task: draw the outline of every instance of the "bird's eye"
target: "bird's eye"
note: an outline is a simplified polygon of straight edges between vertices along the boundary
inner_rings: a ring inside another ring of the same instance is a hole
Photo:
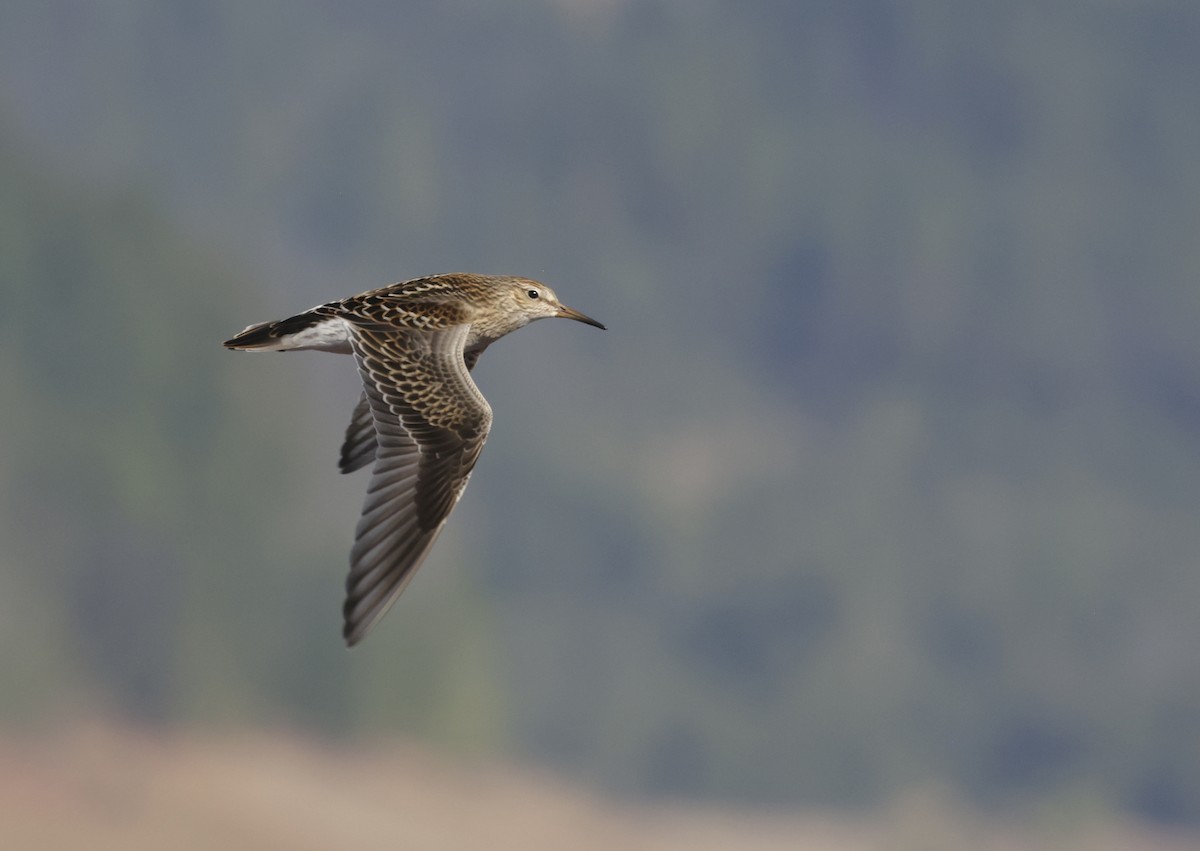
[[[538,299],[540,295],[538,290],[534,289],[527,290],[527,294],[530,299]]]

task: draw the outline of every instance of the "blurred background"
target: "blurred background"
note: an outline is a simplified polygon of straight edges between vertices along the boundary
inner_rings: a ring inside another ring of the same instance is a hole
[[[513,0],[491,3],[354,0],[18,0],[0,5],[0,615],[0,808],[28,847],[61,847],[83,832],[99,847],[281,847],[461,847],[557,847],[614,829],[598,847],[1195,847],[1200,822],[1200,7],[1175,0],[950,3],[943,0]],[[218,344],[240,328],[398,280],[450,270],[538,277],[611,330],[544,322],[495,346],[474,373],[495,411],[495,429],[465,498],[415,583],[365,644],[348,653],[339,638],[342,583],[366,477],[337,474],[337,448],[359,390],[349,358],[230,354]]]

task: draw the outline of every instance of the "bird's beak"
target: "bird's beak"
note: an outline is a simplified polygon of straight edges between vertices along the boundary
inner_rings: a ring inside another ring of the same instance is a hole
[[[568,307],[560,305],[556,315],[558,317],[572,319],[607,331],[606,326],[578,311]]]

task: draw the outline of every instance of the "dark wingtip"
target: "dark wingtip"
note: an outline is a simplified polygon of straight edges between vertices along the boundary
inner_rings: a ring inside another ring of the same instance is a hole
[[[362,631],[358,629],[352,622],[347,615],[344,621],[342,631],[342,636],[347,648],[350,649],[357,645],[364,637]]]
[[[349,596],[344,600],[342,609],[343,619],[342,636],[347,648],[351,649],[361,642],[370,629],[370,622],[364,623],[361,618],[355,618],[354,605]]]

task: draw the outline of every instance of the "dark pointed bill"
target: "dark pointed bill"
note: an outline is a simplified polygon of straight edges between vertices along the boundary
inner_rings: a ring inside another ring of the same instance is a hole
[[[607,330],[605,325],[574,309],[564,306],[560,306],[557,313],[558,317],[572,319],[599,328],[603,330]]]

